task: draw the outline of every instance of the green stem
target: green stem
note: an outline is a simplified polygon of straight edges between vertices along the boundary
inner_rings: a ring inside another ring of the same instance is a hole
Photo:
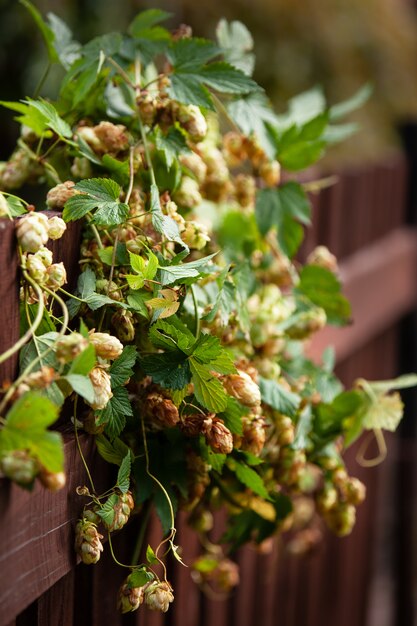
[[[95,225],[96,224],[91,223],[91,222],[93,218],[91,215],[92,214],[88,214],[87,213],[86,218],[91,229],[96,239],[99,248],[102,249],[104,248],[100,235]]]
[[[39,303],[37,314],[33,323],[23,336],[10,348],[0,355],[0,364],[7,360],[22,348],[31,338],[34,335],[42,320],[45,307],[44,306],[42,291],[36,282],[32,280],[25,270],[23,270],[24,277],[30,284],[36,293]]]
[[[191,292],[194,306],[195,318],[195,330],[196,338],[198,339],[200,335],[201,331],[201,322],[200,318],[198,314],[198,304],[195,292],[194,285],[191,285]]]
[[[109,57],[111,56],[107,57],[107,61],[112,65],[127,84],[129,86],[133,89],[136,90],[136,85],[134,85],[131,79],[124,69],[111,57]]]
[[[82,303],[84,303],[84,300],[72,294],[61,287],[60,286],[59,291],[65,295]]]
[[[132,566],[121,563],[116,557],[114,551],[110,532],[108,532],[108,541],[110,549],[111,555],[116,564],[120,566],[121,567],[126,568],[131,570],[135,568]]]
[[[49,60],[48,63],[36,87],[34,93],[34,99],[37,99],[42,88],[48,76],[49,72],[51,68],[51,63]]]
[[[93,492],[95,495],[96,491],[95,486],[90,472],[86,461],[82,451],[81,445],[79,439],[77,421],[77,412],[78,396],[75,396],[74,403],[74,430],[77,447],[79,454],[87,474]]]

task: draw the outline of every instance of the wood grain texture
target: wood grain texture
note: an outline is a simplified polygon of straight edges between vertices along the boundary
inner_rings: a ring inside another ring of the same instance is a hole
[[[76,566],[76,560],[73,546],[75,525],[86,499],[75,495],[75,487],[86,484],[87,478],[72,436],[65,436],[65,456],[68,482],[65,488],[54,494],[37,484],[31,494],[5,480],[1,481],[0,496],[0,570],[7,573],[7,584],[2,585],[0,591],[0,626],[4,625]],[[83,437],[83,452],[89,459],[90,467],[101,483],[110,479],[109,473],[112,469],[99,459],[93,449],[94,443],[92,438]]]
[[[0,298],[2,313],[2,320],[0,336],[0,354],[4,352],[16,343],[19,338],[19,311],[18,296],[19,292],[18,271],[18,260],[14,228],[14,222],[1,218],[0,221]],[[15,380],[18,360],[17,354],[12,357],[0,365],[0,386],[3,382]]]

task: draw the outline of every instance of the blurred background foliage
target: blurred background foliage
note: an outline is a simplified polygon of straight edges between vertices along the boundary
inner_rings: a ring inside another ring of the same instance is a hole
[[[66,21],[81,42],[106,31],[124,29],[135,14],[142,9],[159,6],[173,13],[172,27],[184,22],[192,26],[195,34],[212,37],[220,17],[244,22],[253,34],[256,56],[255,78],[264,86],[279,111],[283,109],[288,98],[317,85],[322,85],[330,104],[351,96],[363,83],[370,82],[374,85],[374,93],[367,105],[353,116],[361,125],[361,132],[330,153],[333,161],[352,162],[375,160],[384,152],[399,144],[397,129],[403,122],[417,119],[417,11],[405,0],[257,0],[211,0],[207,2],[187,0],[33,0],[43,14],[52,11]],[[33,93],[46,65],[46,53],[31,17],[16,0],[0,0],[0,98],[6,100],[18,99]],[[6,158],[14,141],[17,126],[10,124],[10,113],[2,109],[0,116],[1,137],[0,158]],[[45,93],[53,96],[57,77],[53,72],[47,81]]]

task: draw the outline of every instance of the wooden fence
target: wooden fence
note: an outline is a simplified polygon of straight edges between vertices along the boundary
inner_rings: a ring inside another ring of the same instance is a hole
[[[327,534],[319,551],[305,559],[289,557],[283,544],[277,539],[270,554],[260,554],[250,547],[240,550],[237,559],[241,567],[241,584],[228,600],[220,602],[203,597],[191,581],[189,570],[169,563],[170,579],[175,589],[176,601],[165,616],[142,607],[134,614],[119,616],[115,609],[115,595],[125,573],[113,564],[107,550],[96,567],[77,565],[72,547],[75,522],[82,506],[73,490],[87,480],[69,428],[63,425],[68,483],[64,490],[54,495],[37,486],[30,494],[5,481],[0,486],[0,570],[3,576],[0,591],[0,626],[99,626],[107,625],[166,626],[356,626],[393,626],[394,621],[384,622],[377,610],[382,601],[386,615],[394,615],[395,593],[391,578],[388,587],[372,565],[384,561],[384,520],[391,509],[386,490],[391,480],[398,444],[392,438],[390,459],[381,468],[365,470],[354,463],[354,450],[349,456],[350,470],[368,484],[368,498],[359,510],[357,524],[351,537],[340,540]],[[325,330],[309,348],[312,358],[319,358],[322,348],[330,342],[336,346],[339,376],[348,385],[359,375],[372,379],[398,375],[399,321],[417,307],[417,234],[406,224],[407,166],[402,154],[395,154],[378,165],[341,173],[337,184],[314,198],[314,225],[308,235],[303,254],[318,243],[326,244],[341,260],[341,270],[346,292],[352,303],[355,324],[345,330]],[[3,315],[0,331],[0,352],[10,346],[18,336],[17,264],[12,223],[0,220],[0,299]],[[78,234],[73,227],[62,242],[55,242],[56,260],[64,260],[73,279],[77,273]],[[128,560],[139,528],[139,520],[135,520],[113,541],[119,560]],[[198,554],[198,544],[180,515],[178,541],[184,548],[184,560],[190,560]],[[96,455],[91,438],[84,436],[82,444],[94,474],[104,482],[109,471]],[[14,376],[17,361],[12,359],[0,369],[0,381]],[[153,519],[149,531],[154,539],[160,534],[159,523]],[[213,532],[218,535],[222,525],[221,515]]]

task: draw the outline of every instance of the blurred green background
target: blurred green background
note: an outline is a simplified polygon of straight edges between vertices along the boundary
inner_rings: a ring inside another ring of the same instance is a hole
[[[184,22],[193,26],[194,34],[213,36],[220,17],[243,21],[254,35],[256,59],[255,77],[266,89],[278,110],[282,110],[288,98],[318,84],[322,85],[331,103],[347,98],[366,82],[374,84],[374,95],[365,107],[354,116],[362,128],[362,132],[332,152],[332,160],[354,162],[377,159],[385,151],[398,145],[398,125],[417,118],[417,12],[410,0],[257,0],[211,0],[207,2],[192,0],[161,0],[157,2],[136,0],[33,0],[43,14],[51,11],[63,18],[73,30],[76,38],[83,43],[93,36],[112,30],[123,29],[139,10],[157,6],[173,12],[172,27]],[[32,95],[46,64],[46,56],[42,41],[30,16],[17,0],[0,0],[0,98],[7,100]],[[16,129],[10,122],[10,113],[2,110],[0,114],[1,139],[0,158],[5,158],[10,151]],[[57,77],[53,72],[46,85],[46,94],[53,96]]]

